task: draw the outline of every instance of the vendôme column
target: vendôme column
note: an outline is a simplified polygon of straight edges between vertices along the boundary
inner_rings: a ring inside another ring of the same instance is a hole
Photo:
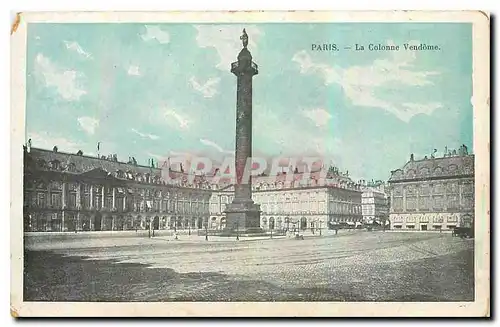
[[[236,174],[235,195],[232,203],[227,206],[226,213],[226,229],[230,231],[237,231],[243,233],[251,233],[262,232],[260,225],[260,205],[255,204],[252,199],[251,180],[250,172],[251,168],[251,164],[247,165],[246,164],[252,156],[252,82],[253,76],[258,74],[258,66],[252,60],[251,52],[247,49],[248,43],[248,35],[244,29],[243,34],[240,38],[243,44],[243,48],[237,57],[238,61],[231,64],[231,72],[237,76],[237,97],[236,130],[235,165]]]

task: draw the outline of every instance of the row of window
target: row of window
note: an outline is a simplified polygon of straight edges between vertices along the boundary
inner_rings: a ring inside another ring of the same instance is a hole
[[[264,212],[276,213],[281,212],[321,212],[323,213],[327,211],[327,207],[325,202],[308,202],[304,203],[285,203],[284,205],[276,204],[269,204],[265,203],[261,204],[261,210]],[[331,203],[329,208],[332,213],[347,214],[347,213],[358,214],[361,212],[361,205],[354,205],[343,203]],[[226,204],[210,203],[210,212],[215,213],[224,212],[226,208]]]
[[[114,188],[116,196],[125,194],[131,196],[138,196],[149,198],[159,198],[180,200],[203,201],[203,198],[196,193],[190,194],[179,192],[166,191],[138,188],[105,187],[105,186],[100,185],[80,184],[74,183],[67,183],[66,190],[70,193],[77,193],[79,189],[83,195],[84,194],[102,195],[102,193],[104,188],[104,193],[111,196]],[[31,190],[36,190],[45,191],[50,189],[52,191],[63,191],[63,183],[58,181],[48,183],[41,182],[35,183],[28,181],[24,189]]]
[[[406,196],[406,207],[404,204],[403,197],[393,197],[392,210],[395,211],[402,211],[406,210],[410,211],[421,210],[437,210],[450,209],[473,208],[474,204],[474,199],[473,194],[464,194],[460,199],[459,195],[438,196],[430,197],[431,196],[422,197]]]
[[[427,195],[431,193],[435,194],[454,193],[459,193],[461,187],[462,193],[474,193],[474,185],[472,181],[467,181],[462,183],[454,182],[444,183],[428,184],[402,185],[397,185],[393,187],[393,194],[396,196],[402,196],[404,190],[406,195],[417,195],[415,194]]]
[[[115,197],[115,208],[120,211],[130,211],[153,210],[165,212],[197,213],[208,212],[208,203],[177,201],[147,201],[139,199],[127,198],[125,202],[123,197]],[[24,201],[24,206],[46,208],[62,208],[62,193],[51,193],[50,198],[46,192],[25,192]],[[102,196],[96,195],[91,198],[88,194],[81,195],[81,202],[80,204],[83,209],[100,208],[113,209],[113,197],[104,197],[104,207]],[[73,193],[69,193],[66,197],[66,208],[78,208],[77,195]]]
[[[411,223],[442,223],[446,221],[447,222],[458,222],[459,218],[458,216],[453,215],[445,217],[441,216],[419,216],[421,217],[409,216],[406,217],[402,216],[396,216],[391,219],[394,223],[404,222]]]
[[[143,229],[148,229],[151,223],[153,229],[183,229],[187,228],[200,229],[204,227],[208,222],[208,218],[198,218],[156,217],[150,220],[149,218],[138,216],[120,217],[114,218],[110,216],[106,216],[92,217],[84,215],[79,216],[66,214],[63,220],[61,213],[55,213],[49,214],[40,214],[26,215],[24,219],[24,225],[25,231],[46,231],[53,232],[78,231],[126,230]]]
[[[253,194],[253,200],[258,203],[268,203],[301,202],[314,202],[322,200],[326,197],[324,193],[316,192],[306,192],[308,193],[294,194],[271,194],[265,195],[257,194]],[[332,201],[348,202],[352,202],[354,200],[348,196],[338,195],[330,196],[329,200]],[[220,203],[228,203],[232,202],[233,197],[230,195],[220,195]]]

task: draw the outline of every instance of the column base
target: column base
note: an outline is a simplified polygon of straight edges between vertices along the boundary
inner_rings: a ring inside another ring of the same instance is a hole
[[[260,225],[260,205],[256,204],[252,201],[246,202],[234,202],[230,204],[226,207],[226,227],[224,230],[225,233],[230,232],[234,233],[247,234],[263,233],[264,232]]]

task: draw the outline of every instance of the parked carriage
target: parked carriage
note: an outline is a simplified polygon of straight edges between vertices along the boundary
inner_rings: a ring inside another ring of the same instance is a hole
[[[456,237],[467,238],[473,238],[474,236],[473,228],[469,227],[455,227],[452,232],[452,236]]]
[[[452,236],[455,236],[463,238],[473,238],[474,236],[474,224],[473,219],[471,215],[465,215],[460,218],[460,222],[459,226],[455,227],[452,232]]]

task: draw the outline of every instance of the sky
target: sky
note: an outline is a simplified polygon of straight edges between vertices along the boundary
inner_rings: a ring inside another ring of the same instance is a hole
[[[416,160],[438,149],[438,154],[465,144],[472,151],[472,30],[470,24],[444,23],[325,23],[319,24],[297,23],[215,25],[211,24],[59,24],[40,23],[28,25],[26,138],[32,140],[32,146],[50,149],[56,144],[60,151],[95,155],[100,141],[100,155],[117,154],[119,160],[126,161],[133,155],[140,164],[180,154],[203,154],[221,157],[231,155],[235,145],[236,78],[229,70],[242,47],[239,37],[244,26],[249,36],[249,48],[260,72],[253,78],[253,150],[255,156],[322,156],[333,160],[335,165],[355,178],[388,180],[391,170],[403,167],[413,152]],[[440,51],[353,51],[355,44],[430,44],[440,46]],[[340,51],[312,51],[312,44],[336,43]]]

